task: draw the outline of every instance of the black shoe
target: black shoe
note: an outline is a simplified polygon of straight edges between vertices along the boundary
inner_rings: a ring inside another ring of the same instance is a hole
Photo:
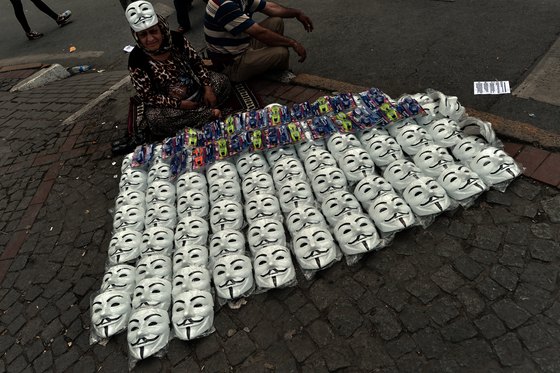
[[[69,23],[69,18],[70,18],[72,13],[71,12],[70,10],[67,10],[62,13],[58,15],[56,22],[59,26],[63,26]]]
[[[29,31],[31,32],[26,33],[26,37],[27,36],[29,40],[35,40],[40,38],[43,37],[43,34],[38,32],[33,31]]]

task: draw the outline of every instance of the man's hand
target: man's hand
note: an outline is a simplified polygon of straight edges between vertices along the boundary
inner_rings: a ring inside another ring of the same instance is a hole
[[[215,118],[221,118],[221,111],[219,109],[215,108],[213,109],[211,109],[211,116]]]
[[[190,100],[182,100],[180,104],[179,108],[183,110],[193,110],[198,108],[199,106],[199,104]]]
[[[207,106],[211,108],[215,107],[217,103],[217,98],[211,86],[204,86],[203,103]]]
[[[313,31],[313,24],[310,18],[302,12],[296,16],[296,18],[303,26],[306,31],[309,32]]]
[[[301,44],[296,41],[295,40],[292,46],[292,47],[299,57],[298,62],[304,62],[307,56],[306,51],[302,44]]]

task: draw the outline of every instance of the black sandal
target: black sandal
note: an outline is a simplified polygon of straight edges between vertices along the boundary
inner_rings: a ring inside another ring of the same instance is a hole
[[[26,36],[27,36],[29,40],[35,40],[40,38],[44,36],[43,34],[38,32],[32,31],[28,32],[27,31]]]

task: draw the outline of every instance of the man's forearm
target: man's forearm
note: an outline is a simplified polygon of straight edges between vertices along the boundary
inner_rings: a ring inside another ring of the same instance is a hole
[[[294,47],[297,45],[297,41],[272,31],[263,27],[259,27],[255,32],[248,32],[252,37],[265,44],[271,46],[277,46]]]
[[[284,7],[275,3],[267,2],[266,6],[262,12],[268,16],[273,17],[290,18],[294,18],[303,12],[301,10],[293,8]]]

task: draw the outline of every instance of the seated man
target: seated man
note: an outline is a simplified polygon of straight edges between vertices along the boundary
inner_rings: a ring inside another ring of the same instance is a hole
[[[306,57],[306,49],[298,42],[283,35],[284,24],[282,18],[295,18],[302,23],[307,32],[314,30],[311,19],[298,9],[284,7],[272,2],[263,0],[249,0],[245,1],[231,0],[210,0],[207,4],[204,25],[205,37],[208,48],[208,56],[212,61],[217,70],[225,74],[234,82],[243,81],[270,70],[287,70],[289,65],[289,46],[299,55],[299,62],[303,62]],[[269,17],[262,22],[257,24],[252,18],[255,12],[261,12]]]

